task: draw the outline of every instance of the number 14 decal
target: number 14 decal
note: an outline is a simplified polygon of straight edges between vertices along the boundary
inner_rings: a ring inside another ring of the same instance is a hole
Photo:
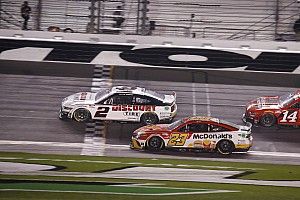
[[[289,114],[289,110],[288,112],[287,110],[283,112],[283,118],[279,121],[282,122],[296,122],[297,118],[298,111],[295,111]]]

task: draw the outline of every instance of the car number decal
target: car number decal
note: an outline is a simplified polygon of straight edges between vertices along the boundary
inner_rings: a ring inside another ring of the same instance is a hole
[[[170,146],[182,146],[184,145],[189,134],[187,133],[172,133],[167,145]]]
[[[282,122],[289,122],[291,123],[296,122],[297,118],[298,111],[295,111],[291,113],[290,114],[288,110],[287,110],[283,112],[283,118],[279,121]]]
[[[109,112],[109,107],[98,107],[96,112],[94,116],[96,119],[96,117],[100,117],[105,118],[106,117],[108,112]]]

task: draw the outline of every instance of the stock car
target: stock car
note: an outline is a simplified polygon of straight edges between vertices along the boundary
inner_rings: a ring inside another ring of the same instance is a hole
[[[137,150],[144,149],[152,151],[159,151],[163,149],[168,149],[173,148],[193,151],[205,151],[212,152],[216,151],[222,154],[227,155],[235,151],[248,151],[251,146],[252,146],[251,123],[248,123],[244,126],[237,125],[217,118],[198,116],[194,116],[181,119],[170,124],[161,124],[144,126],[138,129],[133,132],[130,144],[131,149]]]
[[[171,95],[163,94],[147,89],[139,87],[116,86],[109,89],[100,91],[96,93],[90,92],[82,92],[71,95],[63,99],[59,113],[59,119],[73,119],[78,122],[85,122],[90,120],[94,120],[134,122],[140,122],[144,124],[155,124],[161,121],[166,121],[171,122],[177,113],[176,96],[175,92]]]
[[[286,125],[290,126],[299,127],[300,125],[300,90],[296,90],[298,91],[293,92],[280,96],[270,96],[260,97],[250,102],[246,105],[245,113],[243,115],[243,122],[250,122],[259,125],[259,124],[265,127],[270,127],[276,125]]]

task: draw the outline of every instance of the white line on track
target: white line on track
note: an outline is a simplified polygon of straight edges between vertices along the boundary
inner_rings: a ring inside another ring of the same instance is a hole
[[[88,144],[82,143],[72,143],[52,142],[48,142],[28,141],[16,141],[4,140],[0,140],[0,145],[32,145],[49,146],[66,147],[81,148],[86,147],[84,146]],[[244,154],[248,154],[258,156],[266,156],[283,157],[287,157],[300,158],[300,153],[277,152],[254,151],[248,151],[248,152]],[[124,145],[108,144],[104,144],[105,148],[118,149],[130,149],[129,145]]]
[[[201,194],[219,193],[234,192],[238,192],[240,191],[226,190],[216,190],[206,191],[188,192],[162,193],[157,194],[149,193],[140,193],[122,192],[105,192],[87,191],[73,191],[61,190],[52,190],[26,189],[0,189],[0,191],[20,191],[35,192],[39,192],[58,193],[78,193],[97,194],[104,194],[125,195],[144,196],[161,196],[178,195],[182,195]]]
[[[58,118],[43,117],[36,117],[24,116],[10,115],[0,115],[0,118],[13,118],[28,119],[36,119],[51,120],[56,120],[59,118],[57,117]]]
[[[300,158],[300,153],[294,153],[278,152],[272,152],[256,151],[248,151],[248,154],[254,155],[265,156],[269,156],[284,157],[289,157]]]
[[[195,83],[192,83],[192,97],[193,101],[192,106],[193,104],[193,114],[195,117],[197,113],[196,110],[196,94],[195,87]]]
[[[211,116],[210,102],[209,89],[208,84],[205,84],[206,95],[207,105],[207,116]]]

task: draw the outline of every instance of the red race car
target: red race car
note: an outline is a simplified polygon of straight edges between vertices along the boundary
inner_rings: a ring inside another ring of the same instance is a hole
[[[134,131],[131,141],[130,147],[133,149],[146,149],[152,151],[158,151],[164,149],[181,149],[193,151],[217,151],[222,154],[230,154],[235,151],[248,151],[252,145],[251,124],[249,123],[245,126],[241,126],[222,120],[216,118],[199,116],[194,116],[181,119],[171,124],[161,124],[144,126]]]
[[[243,122],[250,122],[255,124],[259,124],[266,127],[270,127],[274,125],[288,125],[298,127],[300,126],[300,90],[280,96],[272,96],[260,97],[252,101],[246,105],[246,110],[243,116]]]

